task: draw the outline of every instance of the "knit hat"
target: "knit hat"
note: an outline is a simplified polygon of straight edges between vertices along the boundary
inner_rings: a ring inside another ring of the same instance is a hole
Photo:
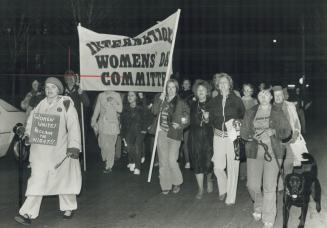
[[[64,90],[63,84],[62,84],[60,80],[54,77],[50,77],[46,79],[45,84],[49,83],[52,84],[56,85],[59,91],[59,94],[62,94]]]
[[[272,89],[274,92],[277,91],[283,91],[283,90],[282,86],[278,85],[274,86],[273,85]]]

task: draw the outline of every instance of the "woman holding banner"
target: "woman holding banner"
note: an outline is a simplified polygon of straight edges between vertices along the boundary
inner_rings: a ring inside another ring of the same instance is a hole
[[[60,210],[64,212],[64,218],[68,219],[72,217],[73,211],[77,209],[76,195],[80,193],[82,181],[79,160],[79,154],[81,150],[81,140],[80,127],[77,113],[72,100],[68,97],[58,95],[63,93],[63,84],[56,78],[50,77],[45,82],[45,88],[46,98],[41,101],[31,113],[28,119],[25,133],[26,137],[25,141],[31,143],[30,153],[31,175],[28,181],[26,193],[27,198],[19,211],[19,216],[14,217],[17,222],[26,225],[31,224],[31,220],[38,217],[43,196],[48,195],[59,195],[59,200]]]
[[[167,81],[166,94],[165,98],[163,93],[159,96],[156,97],[153,105],[153,111],[155,115],[158,115],[160,122],[158,132],[158,143],[157,143],[159,163],[159,176],[162,193],[166,195],[171,191],[176,194],[180,191],[180,186],[183,182],[183,179],[181,171],[177,162],[180,147],[183,136],[183,129],[188,126],[190,110],[187,104],[177,95],[179,87],[178,82],[173,79]]]

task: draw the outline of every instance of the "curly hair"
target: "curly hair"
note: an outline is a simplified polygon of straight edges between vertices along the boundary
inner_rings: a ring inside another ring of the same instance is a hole
[[[226,73],[216,73],[213,77],[213,81],[215,85],[217,81],[218,84],[219,82],[222,78],[226,78],[229,82],[231,92],[233,89],[233,81],[231,76]]]
[[[209,83],[206,81],[201,79],[197,79],[194,84],[192,88],[192,90],[195,96],[197,97],[197,91],[199,86],[204,86],[202,87],[206,88],[207,92],[207,97],[211,97],[211,92],[212,88],[210,84],[211,83]]]

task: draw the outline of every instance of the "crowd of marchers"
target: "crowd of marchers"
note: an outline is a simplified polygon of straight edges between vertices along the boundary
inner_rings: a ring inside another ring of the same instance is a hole
[[[126,149],[128,157],[127,169],[136,175],[140,175],[145,158],[145,151],[150,151],[145,141],[147,137],[153,146],[154,135],[157,134],[157,154],[155,162],[159,167],[159,178],[162,195],[179,193],[183,183],[183,177],[180,166],[181,157],[183,157],[185,168],[194,171],[198,188],[195,198],[201,200],[205,192],[212,194],[216,178],[220,200],[228,206],[236,203],[238,179],[246,180],[249,194],[253,202],[253,218],[257,221],[262,220],[264,228],[273,227],[276,217],[276,195],[278,190],[283,190],[283,181],[279,174],[281,169],[287,174],[292,172],[294,166],[298,164],[294,149],[291,144],[302,138],[305,131],[305,111],[311,104],[306,104],[298,88],[293,102],[289,101],[288,89],[278,85],[267,85],[263,82],[256,89],[252,84],[244,83],[240,92],[233,87],[233,78],[224,72],[215,74],[211,82],[197,78],[192,85],[191,79],[184,79],[180,86],[177,80],[169,79],[163,92],[155,95],[134,91],[124,93],[108,90],[99,94],[95,103],[91,105],[87,93],[79,88],[76,75],[72,72],[66,72],[64,79],[65,83],[54,77],[47,78],[42,87],[39,81],[32,82],[32,89],[21,103],[21,108],[26,110],[27,118],[25,137],[25,143],[29,145],[29,139],[32,129],[33,117],[35,113],[60,116],[58,139],[56,145],[31,144],[29,162],[31,169],[31,175],[27,184],[26,199],[15,219],[19,223],[29,225],[33,219],[38,217],[43,195],[59,195],[59,203],[64,219],[71,219],[77,208],[76,196],[80,193],[82,182],[79,160],[81,149],[81,108],[88,109],[93,106],[93,114],[90,119],[90,125],[97,138],[104,166],[103,173],[110,174],[113,170],[115,160],[119,158],[123,147]]]

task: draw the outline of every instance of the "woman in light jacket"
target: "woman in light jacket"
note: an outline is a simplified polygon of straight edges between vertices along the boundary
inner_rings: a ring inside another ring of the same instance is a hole
[[[177,162],[180,147],[183,136],[183,129],[188,126],[190,110],[187,104],[177,95],[179,87],[178,82],[171,78],[167,83],[166,92],[167,96],[162,95],[166,93],[164,93],[156,97],[153,106],[153,113],[158,116],[160,123],[160,128],[158,134],[158,143],[157,143],[159,163],[159,176],[162,193],[166,195],[172,190],[173,193],[178,193],[180,190],[180,186],[183,182],[183,179],[179,165]]]
[[[105,164],[104,173],[108,174],[112,172],[112,168],[114,164],[115,152],[115,148],[117,137],[120,132],[119,114],[122,112],[122,100],[120,94],[113,91],[109,90],[99,94],[97,101],[91,121],[91,125],[95,132],[98,137],[99,146],[101,150],[102,159]]]
[[[63,84],[56,78],[50,77],[45,82],[45,88],[46,98],[39,103],[31,113],[28,119],[25,132],[26,140],[31,143],[30,154],[31,175],[28,181],[26,193],[26,199],[19,211],[19,216],[14,217],[16,221],[22,224],[27,225],[31,224],[31,220],[38,217],[42,199],[46,195],[59,195],[59,200],[60,210],[64,212],[64,218],[71,218],[73,214],[73,210],[77,209],[76,195],[80,193],[82,181],[79,160],[79,155],[81,148],[80,126],[77,113],[73,101],[68,97],[58,95],[63,93]]]

